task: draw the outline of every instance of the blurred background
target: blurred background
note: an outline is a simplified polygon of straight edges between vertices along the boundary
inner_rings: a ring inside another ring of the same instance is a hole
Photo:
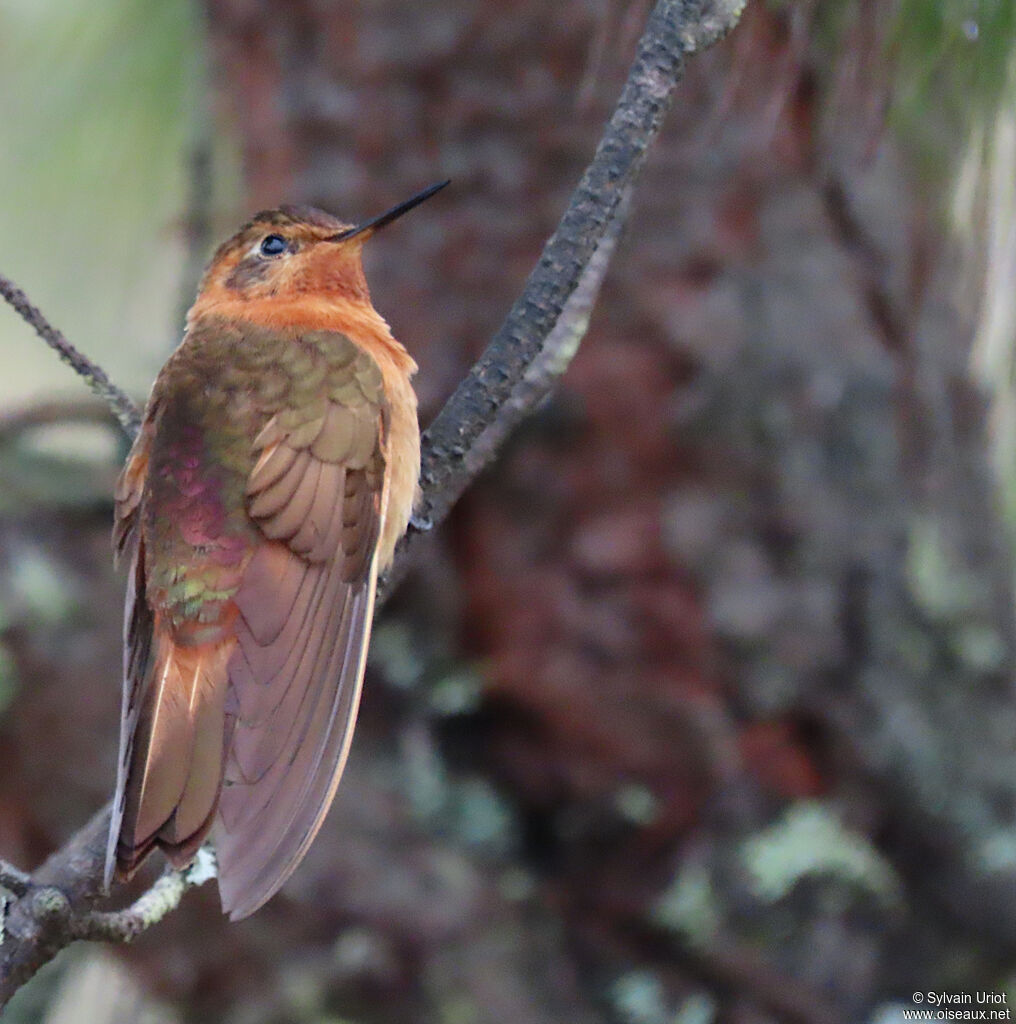
[[[1012,543],[1016,512],[1016,7],[1008,0],[754,0],[732,37],[693,62],[644,174],[585,342],[559,390],[432,538],[377,624],[364,705],[349,767],[324,830],[285,890],[251,920],[228,926],[210,884],[128,950],[79,945],[59,956],[10,1006],[11,1022],[298,1024],[741,1024],[902,1021],[914,990],[1016,993],[1016,713]],[[357,221],[446,176],[454,187],[371,245],[368,269],[375,303],[421,364],[417,385],[426,425],[502,320],[595,147],[650,7],[644,0],[356,2],[225,0],[0,0],[0,268],[139,401],[176,340],[199,270],[213,245],[261,207],[306,201]],[[25,869],[36,865],[112,795],[117,734],[122,586],[110,561],[111,486],[125,445],[103,410],[10,311],[0,313],[0,855]]]

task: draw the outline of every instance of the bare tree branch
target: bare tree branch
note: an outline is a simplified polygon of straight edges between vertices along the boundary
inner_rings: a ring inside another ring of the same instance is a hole
[[[11,997],[36,971],[76,938],[72,918],[84,913],[102,897],[101,884],[110,811],[107,807],[99,812],[62,847],[38,868],[29,879],[22,896],[5,904],[0,919],[0,1006],[4,1006]]]
[[[51,325],[41,312],[28,299],[24,292],[5,277],[0,274],[0,295],[73,370],[83,377],[96,394],[106,402],[129,436],[133,438],[140,426],[141,416],[139,409],[129,397],[111,381],[103,369],[86,357],[70,344],[61,332]]]
[[[522,421],[532,414],[552,391],[569,366],[585,335],[591,314],[626,220],[631,188],[629,184],[615,215],[582,272],[581,277],[537,355],[525,369],[523,377],[499,410],[497,417],[484,428],[464,460],[465,467],[471,476],[477,475],[495,456],[509,436]]]
[[[500,447],[512,427],[532,412],[561,377],[584,335],[591,310],[621,227],[634,181],[661,126],[686,59],[721,38],[738,22],[745,0],[658,0],[643,34],[628,80],[592,161],[578,185],[560,223],[501,329],[424,436],[421,515],[431,526],[441,522],[460,495]],[[93,909],[99,900],[109,811],[106,807],[30,877],[12,868],[6,875],[16,896],[6,907],[0,935],[0,1005],[62,948],[80,937],[128,941],[173,909],[186,889],[212,876],[205,860],[181,873],[168,870],[150,891],[124,912],[101,913]],[[100,368],[75,351],[11,283],[0,277],[0,293],[109,404],[131,438],[141,422],[137,409]],[[379,603],[391,589],[415,530],[397,551],[395,573],[382,583]]]
[[[176,908],[185,892],[215,877],[215,859],[210,847],[203,847],[191,865],[183,871],[167,869],[149,890],[123,911],[105,912],[91,909],[102,895],[100,888],[109,823],[109,807],[105,808],[32,875],[0,862],[0,885],[15,893],[18,899],[0,909],[0,1006],[6,1003],[16,990],[61,949],[77,940],[101,940],[128,943]]]
[[[623,198],[628,194],[660,129],[683,70],[686,57],[712,44],[734,27],[744,6],[744,0],[659,0],[649,18],[622,94],[593,158],[575,190],[556,231],[547,242],[537,264],[499,331],[424,435],[419,517],[433,524],[440,522],[499,446],[485,446],[483,461],[477,458],[476,442],[488,427],[497,421],[553,332],[592,259],[624,208]],[[519,419],[532,410],[567,365],[566,361],[552,380],[529,396],[527,405],[513,414]],[[414,543],[415,531],[410,531],[400,546],[400,556]]]

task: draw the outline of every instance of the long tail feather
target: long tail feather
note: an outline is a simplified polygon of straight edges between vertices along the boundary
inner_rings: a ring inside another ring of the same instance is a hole
[[[235,921],[253,913],[283,885],[300,861],[324,820],[343,770],[355,723],[370,631],[376,573],[376,558],[364,579],[353,584],[343,581],[338,564],[309,567],[282,544],[259,551],[239,599],[238,645],[229,667],[236,722],[227,758],[225,781],[214,837],[219,864],[219,887],[224,911]]]
[[[108,856],[107,873],[127,879],[153,848],[160,847],[174,864],[183,865],[192,857],[212,825],[222,779],[225,724],[224,706],[228,683],[226,667],[235,643],[232,639],[194,647],[183,646],[157,631],[148,669],[137,694],[136,707],[128,710],[124,758],[115,806],[123,814]]]

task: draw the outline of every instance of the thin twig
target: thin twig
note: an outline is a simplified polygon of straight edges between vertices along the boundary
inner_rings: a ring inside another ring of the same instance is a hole
[[[129,943],[176,908],[187,891],[216,877],[216,860],[211,847],[205,846],[200,849],[191,865],[181,871],[169,869],[143,894],[129,908],[114,912],[91,911],[74,919],[71,925],[77,939],[98,940]]]
[[[136,405],[123,391],[113,384],[103,369],[86,357],[70,344],[61,332],[50,324],[44,316],[29,300],[23,291],[4,276],[0,275],[0,295],[73,370],[86,380],[89,385],[109,406],[129,436],[133,438],[140,427],[141,415]]]

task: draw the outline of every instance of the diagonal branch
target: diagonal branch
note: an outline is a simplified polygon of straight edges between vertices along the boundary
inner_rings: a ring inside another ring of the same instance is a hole
[[[746,0],[658,0],[644,31],[628,80],[592,161],[578,185],[561,220],[501,329],[424,436],[420,514],[431,526],[441,522],[462,492],[497,452],[512,427],[532,413],[561,376],[578,347],[627,210],[627,200],[649,148],[659,132],[686,59],[720,39],[737,23]],[[192,867],[183,873],[167,872],[146,895],[125,911],[101,914],[93,908],[99,903],[109,808],[105,808],[30,877],[1,863],[0,882],[15,894],[0,914],[0,1005],[62,948],[78,938],[129,939],[173,909],[186,889],[210,876]],[[138,410],[99,368],[73,349],[16,287],[0,277],[0,293],[109,404],[131,438],[139,427]],[[416,532],[412,530],[397,552],[395,572],[382,583],[381,602],[404,567]]]
[[[625,200],[664,121],[687,58],[720,40],[737,22],[747,0],[658,0],[649,18],[622,94],[591,161],[572,195],[565,213],[501,328],[425,434],[421,473],[422,498],[418,512],[425,521],[438,524],[487,462],[494,456],[499,445],[484,446],[483,459],[477,458],[477,442],[488,427],[499,420],[550,337],[599,248],[617,234],[627,206]],[[565,358],[546,379],[546,386],[533,390],[523,408],[513,412],[516,422],[532,411],[570,362]],[[575,326],[582,325],[577,339],[571,338],[572,355],[584,331],[588,309],[575,318]],[[400,544],[400,557],[415,542],[412,530]]]
[[[132,439],[140,428],[141,418],[140,412],[132,400],[110,380],[104,370],[81,353],[71,345],[60,331],[51,325],[39,309],[32,304],[23,291],[6,278],[0,275],[0,295],[73,370],[86,380],[95,393],[107,403],[125,431]]]

